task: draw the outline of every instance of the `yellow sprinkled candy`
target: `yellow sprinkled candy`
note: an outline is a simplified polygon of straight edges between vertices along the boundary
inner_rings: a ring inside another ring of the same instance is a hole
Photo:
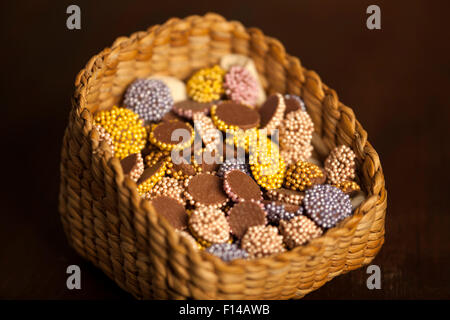
[[[161,180],[165,174],[166,170],[166,165],[165,163],[161,161],[153,166],[148,168],[144,170],[144,172],[141,177],[138,181],[137,183],[138,185],[137,190],[140,195],[144,195],[148,192],[153,188],[155,184]]]
[[[201,103],[209,102],[220,99],[221,95],[224,94],[223,82],[224,76],[226,72],[220,66],[216,65],[211,68],[203,68],[198,71],[188,80],[187,85],[187,93],[190,98],[198,102],[203,102]]]
[[[105,110],[97,113],[94,119],[95,123],[104,128],[106,132],[108,132],[112,139],[114,151],[114,156],[120,159],[122,159],[133,153],[138,153],[145,147],[147,134],[142,121],[139,116],[129,109],[114,107],[110,110]]]
[[[167,165],[170,161],[170,152],[166,151],[157,150],[153,150],[145,157],[145,161],[146,165],[150,167],[154,165],[160,161],[162,161]]]
[[[149,137],[149,141],[160,149],[164,151],[178,150],[182,150],[187,148],[191,146],[195,138],[195,132],[193,127],[189,123],[185,122],[181,122],[177,120],[170,120],[172,121],[158,123],[153,125]],[[190,132],[190,136],[189,140],[184,143],[175,144],[166,142],[160,141],[156,138],[155,132],[158,128],[164,126],[166,126],[170,123],[182,123]]]
[[[286,176],[285,187],[286,187],[292,190],[304,191],[305,189],[310,187],[317,183],[323,183],[325,179],[323,171],[315,164],[304,161],[297,161],[297,162],[289,166],[286,172]]]
[[[264,135],[258,138],[258,143],[250,145],[249,156],[250,169],[255,180],[260,186],[267,190],[282,188],[281,187],[283,183],[286,165],[280,154],[278,146]]]
[[[355,182],[354,181],[346,180],[347,181],[342,181],[336,184],[334,184],[332,185],[340,189],[345,193],[350,194],[361,190],[360,186]]]

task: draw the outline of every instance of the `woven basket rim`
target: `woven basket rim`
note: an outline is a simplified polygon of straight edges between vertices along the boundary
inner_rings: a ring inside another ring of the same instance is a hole
[[[376,193],[371,190],[366,190],[366,198],[354,211],[353,215],[340,222],[337,226],[328,230],[320,237],[309,241],[306,245],[300,246],[282,253],[263,258],[247,260],[237,259],[227,263],[215,256],[200,250],[193,249],[188,241],[178,234],[166,219],[155,212],[148,201],[140,197],[140,206],[146,209],[151,218],[160,219],[171,232],[168,236],[183,244],[189,254],[189,259],[198,259],[210,261],[216,268],[230,270],[243,265],[256,265],[272,264],[276,261],[282,263],[289,263],[297,257],[309,255],[310,250],[317,252],[316,248],[321,248],[323,243],[335,239],[329,235],[341,233],[345,230],[351,230],[357,227],[364,215],[363,211],[367,211],[372,207],[380,205],[385,206],[387,194],[384,183],[384,177],[382,177],[382,185],[377,188],[380,190]],[[86,97],[89,93],[89,82],[93,75],[93,66],[101,66],[108,63],[108,56],[117,54],[119,50],[128,47],[135,42],[140,41],[153,34],[166,31],[166,28],[175,26],[188,20],[201,17],[211,19],[219,23],[227,21],[224,17],[215,13],[208,13],[203,16],[191,15],[184,18],[171,18],[164,23],[151,26],[144,31],[133,32],[129,37],[120,36],[116,39],[113,44],[91,58],[83,69],[77,74],[75,82],[75,90],[72,100],[72,110],[76,110],[76,115],[92,125],[94,112],[85,107]],[[276,39],[266,35],[260,30],[256,28],[245,28],[239,21],[228,21],[230,23],[234,23],[249,31],[258,33],[283,56],[286,61],[289,59],[298,62],[303,73],[308,73],[318,86],[322,88],[323,95],[333,95],[337,101],[338,111],[342,112],[343,109],[348,109],[353,114],[353,110],[340,102],[335,91],[324,84],[316,73],[301,66],[299,59],[286,53],[283,45]],[[361,136],[368,151],[364,153],[379,163],[379,156],[367,140],[367,134],[357,119],[353,115],[356,129],[360,127],[360,131],[355,130],[355,134]],[[118,159],[113,157],[107,157],[109,147],[105,143],[100,143],[101,154],[102,160],[107,161],[108,165],[116,170],[122,170]],[[125,176],[122,187],[127,189],[130,194],[138,196],[136,190],[137,186],[135,182]],[[91,142],[98,138],[92,134],[86,133]],[[382,175],[382,169],[380,164],[379,169]]]

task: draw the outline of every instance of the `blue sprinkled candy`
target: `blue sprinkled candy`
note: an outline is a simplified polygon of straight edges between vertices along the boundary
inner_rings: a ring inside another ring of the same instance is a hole
[[[301,207],[295,212],[290,212],[286,210],[284,205],[282,204],[278,204],[275,202],[271,202],[265,205],[265,210],[267,214],[267,219],[272,223],[278,225],[281,219],[282,220],[290,220],[294,218],[294,217],[302,214],[303,212],[303,208]]]
[[[248,257],[248,253],[244,250],[239,248],[238,245],[234,244],[226,243],[222,243],[220,244],[214,244],[207,248],[205,251],[211,254],[213,254],[220,258],[224,261],[227,262],[231,261],[235,259],[247,259]]]
[[[303,202],[306,213],[316,224],[324,228],[333,228],[336,224],[352,214],[352,205],[349,196],[343,193],[340,189],[330,185],[316,185],[306,191]]]
[[[124,95],[124,105],[139,115],[139,117],[147,121],[156,122],[161,120],[166,113],[170,111],[173,105],[173,99],[169,88],[161,80],[151,79],[136,79],[128,88]]]
[[[251,176],[249,168],[249,165],[235,158],[227,160],[219,167],[217,173],[218,176],[223,177],[228,171],[235,170],[239,170],[250,176]]]

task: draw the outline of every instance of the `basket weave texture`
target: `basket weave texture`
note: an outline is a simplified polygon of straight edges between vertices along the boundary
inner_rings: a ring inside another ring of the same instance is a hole
[[[264,35],[259,29],[245,27],[239,22],[226,20],[217,14],[210,13],[203,16],[191,16],[184,19],[172,18],[162,25],[151,26],[147,31],[134,33],[129,38],[120,37],[112,45],[90,59],[85,68],[76,77],[72,108],[62,147],[59,209],[64,229],[71,246],[82,256],[101,269],[122,288],[140,299],[156,298],[161,299],[279,299],[300,298],[338,275],[368,264],[380,249],[384,241],[386,201],[385,182],[378,155],[367,139],[367,133],[356,119],[353,110],[339,102],[336,92],[326,86],[315,72],[305,69],[297,58],[286,54],[284,47],[278,40]],[[125,88],[135,79],[155,74],[174,76],[183,80],[197,69],[217,63],[222,55],[236,53],[248,56],[254,61],[264,87],[269,94],[277,92],[300,95],[304,100],[315,127],[316,148],[324,154],[336,146],[343,144],[350,146],[355,152],[359,183],[368,196],[353,215],[308,244],[272,257],[254,260],[238,260],[227,264],[212,255],[193,249],[188,241],[182,237],[138,195],[135,183],[124,176],[118,159],[113,157],[107,144],[100,142],[97,131],[93,129],[93,113],[119,104]]]

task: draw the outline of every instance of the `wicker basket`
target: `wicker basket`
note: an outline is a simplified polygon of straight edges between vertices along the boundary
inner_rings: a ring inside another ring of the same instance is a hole
[[[64,228],[70,243],[79,254],[101,269],[122,288],[138,298],[181,299],[279,299],[300,298],[338,275],[368,264],[380,249],[384,241],[386,194],[384,178],[378,155],[367,139],[367,133],[356,119],[352,110],[339,102],[336,92],[325,85],[316,73],[302,67],[299,59],[288,55],[280,42],[263,34],[260,30],[252,28],[246,29],[240,22],[228,21],[215,13],[203,16],[191,16],[184,19],[171,19],[164,24],[151,27],[146,31],[117,39],[113,45],[92,58],[77,76],[69,123],[65,133],[62,150],[59,207]],[[324,155],[335,145],[346,144],[356,152],[359,182],[368,196],[352,216],[307,245],[272,257],[254,260],[237,260],[228,264],[213,256],[193,249],[188,241],[178,235],[166,220],[153,211],[148,201],[141,199],[136,190],[136,184],[124,176],[118,159],[112,157],[108,145],[99,142],[97,132],[93,128],[93,113],[118,104],[127,85],[137,78],[155,74],[170,75],[184,79],[197,69],[218,62],[219,58],[227,53],[237,53],[249,56],[254,60],[263,85],[268,93],[276,92],[298,94],[304,99],[316,129],[315,147]]]

